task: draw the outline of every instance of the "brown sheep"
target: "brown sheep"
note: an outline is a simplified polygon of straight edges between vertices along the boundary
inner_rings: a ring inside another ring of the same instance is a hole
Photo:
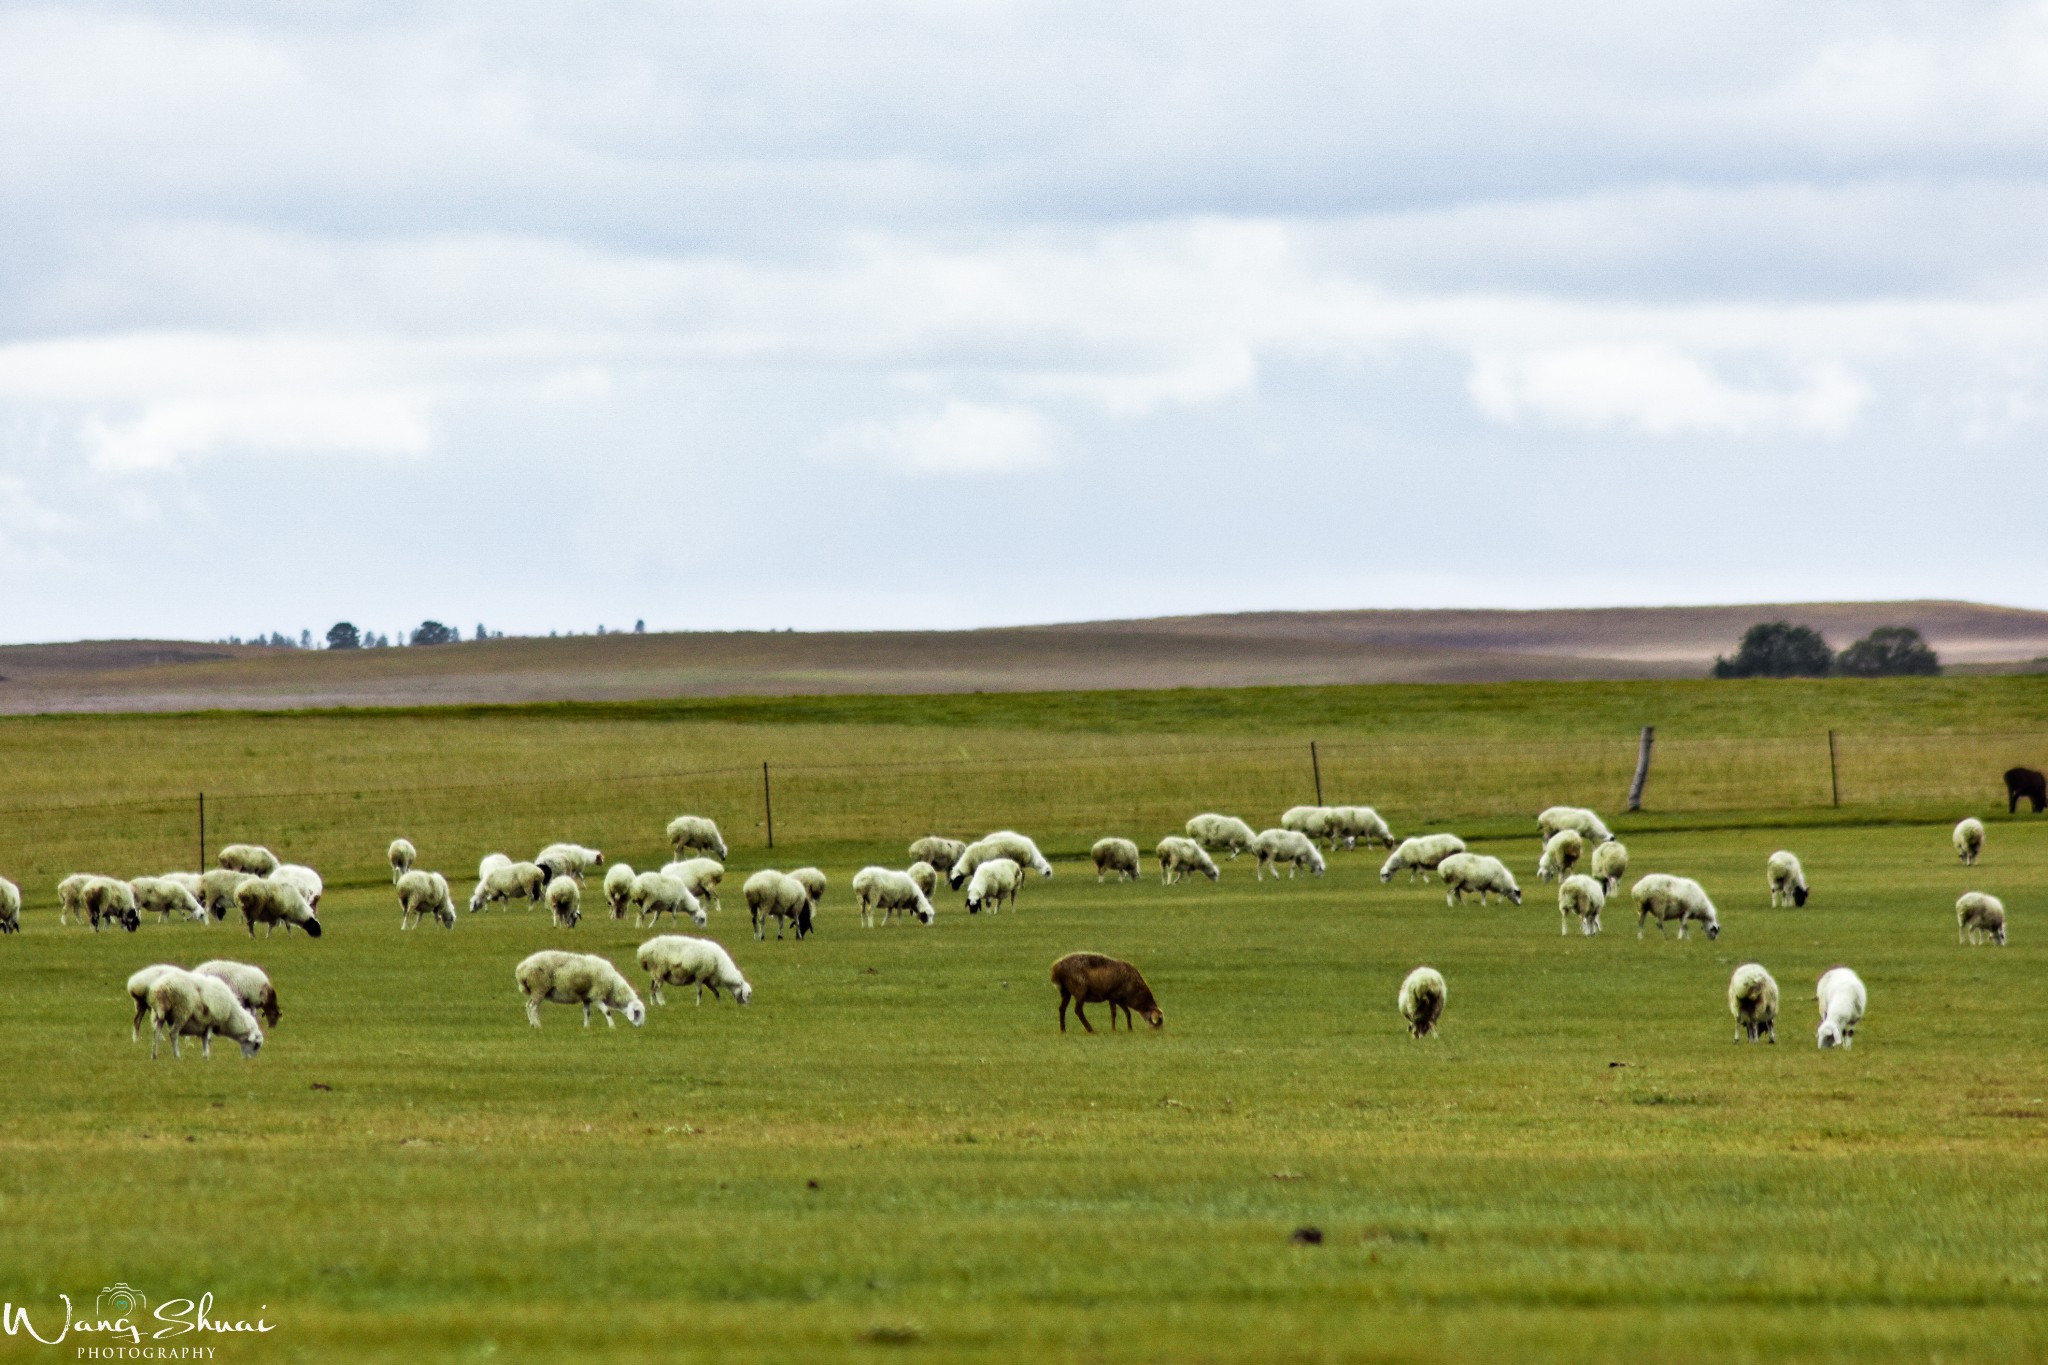
[[[2016,813],[2018,801],[2023,798],[2028,800],[2033,813],[2041,813],[2048,808],[2048,776],[2039,771],[2021,767],[2016,767],[2003,774],[2008,793],[2009,814]]]
[[[1051,966],[1051,981],[1060,988],[1059,1029],[1065,1033],[1068,1002],[1073,1001],[1075,1016],[1088,1032],[1094,1033],[1082,1007],[1087,1003],[1108,1002],[1111,1007],[1111,1027],[1114,1032],[1117,1008],[1123,1010],[1128,1028],[1134,1030],[1133,1011],[1144,1016],[1155,1030],[1163,1025],[1163,1015],[1139,970],[1128,962],[1094,953],[1082,952],[1067,954]]]

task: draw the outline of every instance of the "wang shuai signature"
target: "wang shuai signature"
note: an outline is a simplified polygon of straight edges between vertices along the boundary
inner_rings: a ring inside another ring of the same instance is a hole
[[[122,1281],[100,1291],[89,1314],[78,1310],[69,1296],[61,1293],[62,1317],[52,1306],[33,1316],[29,1306],[0,1301],[0,1332],[9,1337],[24,1335],[44,1345],[55,1345],[74,1337],[124,1341],[134,1344],[205,1334],[269,1333],[276,1328],[263,1317],[268,1305],[261,1305],[254,1319],[216,1316],[214,1297],[209,1291],[196,1299],[180,1297],[159,1302],[152,1311],[147,1297]]]

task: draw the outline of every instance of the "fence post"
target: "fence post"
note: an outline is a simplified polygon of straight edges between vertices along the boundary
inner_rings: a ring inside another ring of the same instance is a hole
[[[764,802],[767,836],[767,848],[774,848],[772,805],[772,796],[768,761],[763,761],[762,766]]]
[[[203,791],[198,793],[198,843],[199,859],[196,867],[203,873],[207,867],[205,827],[205,804]]]
[[[1319,758],[1316,741],[1312,740],[1310,746],[1316,796],[1316,802],[1319,807],[1323,804],[1323,791],[1320,775]]]
[[[1648,777],[1654,742],[1654,726],[1646,725],[1641,730],[1638,759],[1628,795],[1627,810],[1632,813],[1640,810],[1643,791]]]
[[[1828,732],[1828,742],[1830,766],[1831,792],[1831,801],[1834,808],[1840,807],[1836,732],[1831,728]]]

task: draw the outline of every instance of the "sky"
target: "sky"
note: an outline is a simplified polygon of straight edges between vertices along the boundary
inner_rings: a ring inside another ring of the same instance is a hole
[[[323,632],[336,619],[395,634],[427,618],[504,630],[921,628],[1285,608],[1595,605],[1954,596],[2048,609],[2048,4],[1892,3],[1057,3],[374,3],[116,5],[0,6],[0,640]]]

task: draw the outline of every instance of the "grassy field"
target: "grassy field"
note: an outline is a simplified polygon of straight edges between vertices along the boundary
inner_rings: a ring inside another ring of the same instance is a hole
[[[629,965],[644,934],[600,914],[565,933],[533,913],[490,914],[401,935],[390,894],[359,855],[325,907],[326,936],[255,941],[226,926],[146,925],[133,937],[59,928],[35,878],[24,934],[0,942],[0,1018],[16,1119],[0,1132],[0,1295],[49,1327],[116,1280],[162,1302],[211,1292],[217,1317],[264,1317],[273,1333],[208,1340],[224,1360],[742,1359],[1013,1360],[2030,1360],[2048,1353],[2047,941],[2030,928],[2048,872],[2048,818],[2006,820],[2000,804],[1983,864],[1958,867],[1946,839],[1954,813],[1670,810],[1614,822],[1643,870],[1700,877],[1724,913],[1718,942],[1641,940],[1620,906],[1598,938],[1562,937],[1525,818],[1469,827],[1524,878],[1526,906],[1448,909],[1434,887],[1379,884],[1372,855],[1337,855],[1326,879],[1257,886],[1241,860],[1214,886],[1102,885],[1069,860],[1012,915],[970,918],[948,897],[935,926],[861,930],[844,887],[859,864],[900,861],[903,839],[780,839],[773,856],[736,834],[731,885],[758,864],[818,862],[834,880],[813,940],[755,943],[734,907],[712,922],[756,987],[754,1004],[652,1007],[646,1028],[584,1031],[563,1007],[527,1029],[510,968],[536,946],[571,945]],[[815,763],[953,746],[1021,758],[1061,727],[877,724],[877,719],[514,713],[7,722],[0,737],[32,784],[60,761],[75,782],[145,802],[232,768],[262,790],[344,783],[423,754],[456,776],[680,743],[676,764],[801,738]],[[126,973],[148,961],[257,960],[277,979],[286,1014],[261,1057],[151,1062],[127,1037]],[[1162,1032],[1060,1035],[1046,965],[1081,947],[1141,964],[1168,1014]],[[1839,961],[1869,982],[1872,1008],[1853,1052],[1815,1050],[1811,981]],[[1766,963],[1786,996],[1777,1047],[1731,1045],[1725,981],[1746,960]],[[1452,996],[1444,1037],[1413,1043],[1392,1010],[1399,977],[1421,960],[1445,971]],[[1951,902],[1970,886],[2003,894],[2015,923],[2010,949],[1958,947]],[[563,815],[542,784],[472,799],[478,823],[538,828]],[[1804,911],[1767,909],[1761,866],[1781,843],[1803,854],[1816,895]],[[648,866],[663,850],[632,785],[619,789],[612,856]],[[1382,692],[1385,733],[1428,738],[1458,699],[1416,705],[1404,731]],[[337,802],[320,817],[381,836],[388,807]],[[484,847],[421,840],[427,863],[460,874]],[[43,1349],[17,1333],[0,1355],[51,1360],[97,1337]],[[1073,745],[1136,743],[1103,712]],[[80,833],[106,850],[149,846],[113,824]],[[1161,808],[1210,805],[1199,789],[1142,794]],[[1558,693],[1532,735],[1572,734]],[[11,821],[0,856],[29,858]],[[1583,688],[1588,718],[1614,704]],[[1426,812],[1389,809],[1404,831]]]

